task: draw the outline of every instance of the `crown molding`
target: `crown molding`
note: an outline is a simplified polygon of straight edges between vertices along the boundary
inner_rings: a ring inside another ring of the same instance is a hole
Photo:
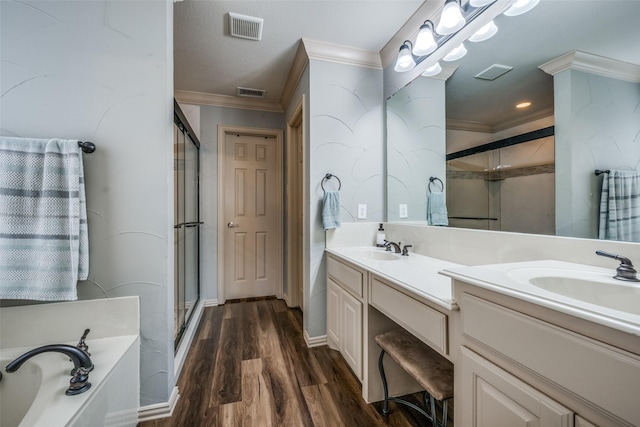
[[[174,95],[175,99],[180,103],[213,106],[272,112],[283,112],[283,108],[279,102],[248,98],[244,98],[232,96],[207,93],[190,91],[185,91],[175,90]]]
[[[547,108],[513,119],[499,123],[494,126],[486,123],[461,120],[447,119],[446,122],[446,126],[447,130],[455,130],[476,132],[489,133],[494,133],[508,129],[554,115],[554,108]]]
[[[572,69],[588,73],[615,79],[627,81],[635,83],[640,83],[640,65],[625,62],[584,52],[576,50],[567,53],[543,64],[538,67],[547,73],[553,76],[568,69]]]
[[[280,104],[283,110],[286,110],[308,63],[309,58],[308,58],[303,41],[301,40],[298,45],[298,47],[282,92],[280,100]]]
[[[308,59],[344,64],[377,69],[382,69],[382,64],[379,53],[357,48],[314,40],[303,38],[302,40]]]
[[[489,133],[494,133],[493,126],[485,123],[469,121],[462,120],[446,119],[446,130],[455,130],[476,132]]]
[[[377,69],[382,70],[380,54],[361,49],[303,38],[299,44],[279,102],[206,93],[200,92],[175,90],[174,96],[178,102],[188,104],[205,105],[274,112],[283,112],[287,107],[310,59]]]

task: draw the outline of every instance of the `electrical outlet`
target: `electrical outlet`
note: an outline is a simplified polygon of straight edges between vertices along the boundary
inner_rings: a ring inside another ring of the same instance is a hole
[[[408,209],[407,204],[400,204],[399,207],[399,218],[408,218]]]
[[[367,215],[367,205],[365,204],[358,204],[358,219],[366,219]]]

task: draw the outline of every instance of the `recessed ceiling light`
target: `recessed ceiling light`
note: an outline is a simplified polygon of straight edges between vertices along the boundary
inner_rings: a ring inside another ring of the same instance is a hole
[[[522,102],[516,105],[516,108],[521,109],[529,107],[533,103],[526,101],[528,102]]]

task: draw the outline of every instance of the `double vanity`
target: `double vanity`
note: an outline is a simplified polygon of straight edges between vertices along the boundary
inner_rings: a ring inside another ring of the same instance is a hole
[[[371,246],[349,247],[328,245],[326,252],[327,280],[327,338],[330,347],[339,350],[362,384],[363,397],[368,402],[383,400],[383,394],[377,367],[379,350],[373,338],[378,334],[399,327],[407,330],[455,364],[454,425],[467,427],[560,426],[640,426],[640,407],[637,401],[640,394],[640,284],[613,279],[616,263],[610,269],[560,261],[509,262],[489,265],[469,266],[415,253],[404,256]],[[417,391],[421,388],[392,361],[385,364],[391,395],[401,395]]]

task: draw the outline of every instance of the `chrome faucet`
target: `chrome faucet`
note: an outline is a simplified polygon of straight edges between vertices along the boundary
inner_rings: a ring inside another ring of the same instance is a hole
[[[602,251],[597,250],[596,253],[598,255],[607,257],[615,259],[621,262],[621,263],[616,270],[616,274],[614,278],[619,280],[636,282],[640,282],[640,279],[637,278],[637,272],[631,262],[628,258]]]
[[[386,249],[386,251],[391,251],[393,247],[395,253],[401,253],[401,246],[400,248],[401,242],[399,242],[397,243],[386,240],[384,240],[384,246]]]
[[[54,345],[46,345],[29,351],[23,354],[8,364],[5,369],[7,373],[11,373],[17,371],[28,359],[39,354],[47,352],[55,352],[62,353],[68,356],[74,364],[74,368],[71,372],[72,377],[70,380],[70,385],[66,392],[67,395],[74,395],[82,393],[88,390],[92,384],[88,382],[88,375],[94,366],[89,355],[77,347],[64,344],[56,344]]]

